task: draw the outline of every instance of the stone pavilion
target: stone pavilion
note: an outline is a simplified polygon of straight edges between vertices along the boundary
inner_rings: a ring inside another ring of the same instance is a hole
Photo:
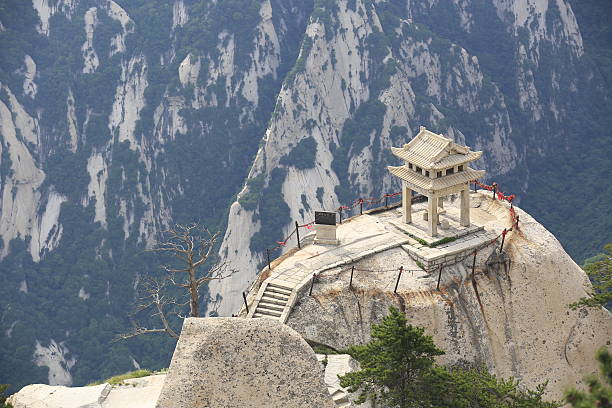
[[[459,193],[461,198],[460,211],[460,225],[466,227],[470,225],[470,204],[469,181],[484,178],[485,171],[470,168],[467,164],[482,157],[482,151],[472,152],[469,147],[460,145],[441,135],[432,132],[421,126],[419,133],[409,142],[402,147],[392,147],[392,153],[406,163],[400,167],[387,166],[389,171],[402,180],[402,199],[403,219],[405,223],[412,223],[412,191],[422,194],[428,198],[428,206],[424,216],[428,223],[429,234],[432,238],[438,235],[438,226],[440,222],[440,215],[444,213],[443,198],[449,195]]]

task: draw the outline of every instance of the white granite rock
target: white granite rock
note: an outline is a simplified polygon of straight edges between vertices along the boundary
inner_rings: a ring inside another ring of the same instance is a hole
[[[16,408],[141,408],[153,408],[156,402],[165,379],[165,374],[159,374],[140,378],[129,379],[118,385],[103,384],[95,386],[77,387],[53,386],[42,384],[34,384],[26,386],[7,400]]]
[[[499,244],[478,250],[474,279],[472,279],[472,255],[454,265],[445,267],[441,275],[440,290],[436,290],[438,273],[420,272],[404,248],[388,249],[354,263],[356,269],[350,290],[349,285],[351,266],[331,269],[319,274],[311,296],[308,295],[310,286],[302,287],[286,322],[306,339],[340,350],[352,344],[362,344],[370,340],[370,327],[388,313],[388,307],[392,305],[405,311],[411,324],[422,327],[447,354],[439,358],[439,363],[484,365],[498,376],[519,378],[529,389],[549,380],[547,397],[559,399],[566,388],[581,383],[585,376],[598,370],[594,351],[603,346],[610,347],[612,336],[612,314],[603,308],[584,308],[574,311],[567,306],[586,295],[592,288],[584,271],[569,257],[555,237],[528,214],[514,206],[520,218],[520,230],[509,233],[504,243],[505,263],[490,263],[498,252]],[[492,200],[488,194],[473,194],[472,220],[491,235],[511,226],[508,205]],[[404,272],[394,294],[400,264],[404,266]],[[302,255],[298,252],[283,262]],[[327,261],[332,264],[336,258],[330,257]]]
[[[336,407],[327,391],[319,365],[313,351],[297,332],[275,320],[267,319],[217,318],[190,318],[185,320],[179,341],[175,350],[166,380],[156,408],[249,407],[283,408],[288,407],[319,408]]]
[[[85,387],[75,387],[53,386],[42,384],[33,384],[25,387],[8,399],[8,403],[12,404],[14,408],[99,408],[111,389],[110,384],[102,384],[97,386]]]

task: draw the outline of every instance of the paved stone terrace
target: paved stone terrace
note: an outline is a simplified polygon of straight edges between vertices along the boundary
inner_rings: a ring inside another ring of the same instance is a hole
[[[446,213],[441,217],[449,221],[449,229],[439,229],[440,235],[436,237],[429,237],[421,223],[426,224],[420,213],[425,209],[426,203],[414,204],[413,225],[403,224],[401,220],[401,208],[393,208],[353,217],[338,225],[337,236],[340,242],[338,246],[313,244],[314,232],[302,239],[302,249],[283,259],[274,267],[259,289],[254,299],[250,296],[248,317],[273,317],[285,321],[295,301],[298,289],[309,284],[313,274],[344,266],[348,266],[378,253],[389,251],[390,256],[398,250],[409,255],[412,261],[402,263],[406,270],[419,268],[417,261],[423,265],[428,272],[433,272],[443,266],[455,264],[463,259],[477,248],[485,246],[495,238],[499,232],[483,226],[496,217],[476,208],[471,208],[473,225],[466,228],[458,225],[458,199],[454,203],[449,200],[445,205]],[[432,248],[421,244],[414,236],[430,243],[451,236],[453,241]],[[480,193],[472,193],[478,199]]]

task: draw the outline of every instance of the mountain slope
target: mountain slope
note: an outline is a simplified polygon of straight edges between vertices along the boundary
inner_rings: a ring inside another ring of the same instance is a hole
[[[497,181],[503,190],[518,193],[522,206],[530,210],[563,239],[572,253],[593,251],[609,237],[610,218],[605,215],[610,189],[597,183],[606,167],[610,133],[604,126],[609,103],[603,81],[585,55],[579,30],[570,6],[562,1],[504,2],[459,2],[443,1],[427,3],[349,2],[318,2],[309,22],[299,61],[280,92],[273,118],[253,165],[247,183],[232,206],[223,249],[239,274],[221,284],[219,290],[228,300],[223,311],[228,314],[240,305],[240,294],[264,261],[265,251],[293,230],[293,221],[309,222],[317,209],[333,210],[360,197],[376,197],[399,190],[399,182],[387,173],[384,166],[397,163],[389,154],[389,146],[405,144],[421,124],[485,152],[481,166],[487,170],[489,179]],[[299,140],[315,140],[316,152],[306,163],[289,160],[299,148]],[[577,232],[597,238],[586,243],[573,238]],[[259,206],[253,203],[252,196],[259,196]],[[232,254],[231,248],[244,248],[237,254]]]

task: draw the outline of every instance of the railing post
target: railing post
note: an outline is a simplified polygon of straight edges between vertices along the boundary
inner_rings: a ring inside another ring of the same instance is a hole
[[[388,196],[389,195],[385,194],[385,208],[388,208]]]
[[[364,214],[363,213],[363,199],[360,199],[360,215]]]
[[[298,249],[301,249],[300,239],[299,230],[299,226],[297,221],[295,221],[295,228],[297,236],[297,243]]]
[[[313,295],[312,294],[312,292],[314,284],[316,277],[316,273],[313,273],[311,284],[309,292],[309,296]]]
[[[248,315],[249,313],[249,309],[246,296],[245,292],[242,292],[244,302],[247,313]]]
[[[354,270],[355,268],[353,264],[351,271],[349,286],[349,288],[352,288],[352,283]]]
[[[502,239],[499,251],[500,253],[502,252],[505,239],[505,237],[507,233],[507,229],[504,229],[502,233]]]
[[[441,275],[443,267],[444,266],[440,266],[439,275],[437,283],[437,290],[439,291],[440,282],[441,278]]]
[[[269,270],[271,270],[270,253],[269,249],[266,248],[267,258]]]
[[[339,213],[339,224],[342,224],[342,207],[341,207],[337,210],[340,210],[338,211]]]
[[[474,279],[475,271],[475,265],[476,261],[477,251],[475,251],[474,254],[472,268],[472,279]]]
[[[478,192],[477,191],[478,184],[477,186],[477,180],[475,180],[474,183],[474,192]]]
[[[403,270],[403,266],[400,266],[399,272],[395,287],[394,292],[395,294],[397,291],[397,290],[400,280]]]

